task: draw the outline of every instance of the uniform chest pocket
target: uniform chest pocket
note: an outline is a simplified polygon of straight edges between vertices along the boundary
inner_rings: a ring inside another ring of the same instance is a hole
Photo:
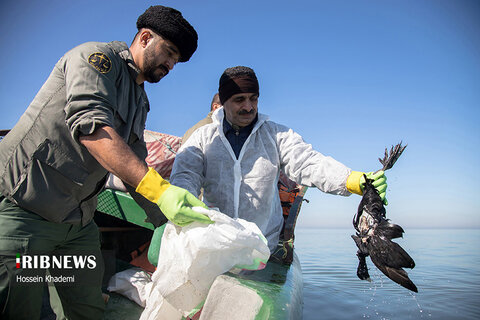
[[[41,144],[33,156],[33,160],[37,160],[45,164],[54,169],[64,176],[71,180],[73,182],[82,186],[88,175],[87,169],[82,166],[79,162],[72,160],[70,156],[65,153],[61,148],[62,147],[56,145],[47,139]]]
[[[34,154],[28,165],[27,170],[13,192],[12,197],[17,201],[18,205],[39,215],[50,221],[57,222],[61,222],[66,214],[78,207],[82,199],[83,188],[88,176],[88,172],[81,164],[76,162],[65,154],[56,146],[47,139],[37,150]]]

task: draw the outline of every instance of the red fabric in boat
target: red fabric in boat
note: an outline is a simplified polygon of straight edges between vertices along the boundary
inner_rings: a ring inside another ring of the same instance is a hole
[[[181,138],[171,135],[145,130],[144,133],[144,138],[146,143],[148,154],[146,160],[148,166],[153,168],[165,179],[169,178],[171,173],[175,156],[181,144]]]

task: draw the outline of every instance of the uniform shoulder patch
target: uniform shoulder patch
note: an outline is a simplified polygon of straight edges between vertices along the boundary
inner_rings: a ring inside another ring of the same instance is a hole
[[[88,61],[95,69],[104,74],[108,73],[110,71],[112,64],[111,65],[111,60],[104,53],[98,52],[94,52],[96,53],[92,53],[88,58]]]

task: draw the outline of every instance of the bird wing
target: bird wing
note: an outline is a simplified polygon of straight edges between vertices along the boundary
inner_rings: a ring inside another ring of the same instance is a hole
[[[400,245],[387,239],[375,235],[371,237],[370,241],[368,243],[368,251],[372,261],[379,270],[392,280],[406,288],[415,292],[418,292],[417,288],[409,278],[407,272],[401,268],[404,267],[412,268],[416,265],[413,260]]]

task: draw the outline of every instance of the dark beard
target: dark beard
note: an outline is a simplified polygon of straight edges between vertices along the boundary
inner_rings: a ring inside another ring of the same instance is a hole
[[[169,73],[169,70],[163,65],[158,66],[154,64],[154,59],[153,55],[152,50],[146,50],[144,56],[144,68],[143,73],[146,81],[150,83],[156,83],[158,82]],[[164,74],[158,73],[158,72],[159,67],[160,68],[164,71]]]

